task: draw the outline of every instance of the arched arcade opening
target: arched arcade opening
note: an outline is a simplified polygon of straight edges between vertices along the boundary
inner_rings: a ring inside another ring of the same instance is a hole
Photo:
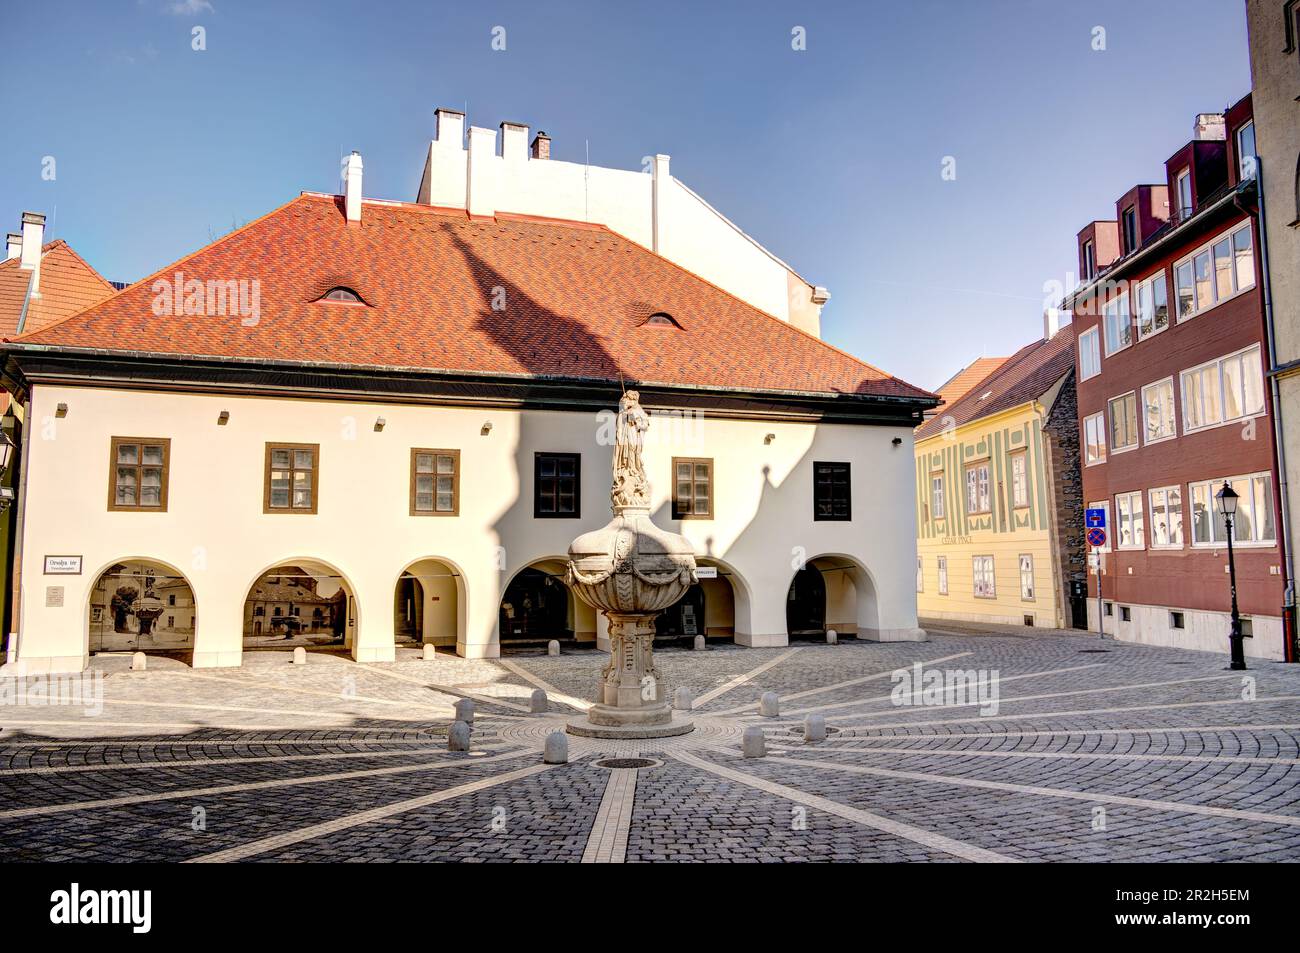
[[[696,557],[698,580],[678,602],[664,610],[656,619],[656,639],[667,641],[693,641],[696,635],[703,635],[708,639],[722,642],[735,640],[737,632],[745,629],[747,616],[748,599],[745,584],[733,568],[709,557]]]
[[[577,644],[596,644],[596,610],[575,596],[564,580],[566,562],[560,557],[537,560],[516,572],[506,587],[500,604],[498,626],[501,651],[534,649],[552,640]]]
[[[197,617],[197,609],[193,590],[183,573],[162,562],[146,559],[126,559],[112,564],[100,573],[90,591],[88,619],[88,649],[90,654],[102,652],[141,652],[181,657],[188,661],[192,658]]]
[[[794,575],[787,593],[786,614],[787,636],[790,641],[824,640],[827,631],[833,629],[839,637],[874,638],[879,628],[875,588],[865,567],[852,557],[836,554],[826,554],[809,559]]]
[[[405,568],[396,583],[394,595],[394,635],[397,646],[418,647],[427,644],[455,649],[459,633],[464,631],[463,575],[451,564],[436,558],[428,558],[414,562]]]
[[[357,608],[354,590],[343,575],[330,565],[313,559],[300,559],[280,563],[261,574],[250,587],[243,610],[243,650],[303,648],[310,650],[351,652],[357,627]]]

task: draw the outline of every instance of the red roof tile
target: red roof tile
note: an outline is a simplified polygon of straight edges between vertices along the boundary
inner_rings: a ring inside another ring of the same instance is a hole
[[[395,203],[365,202],[361,223],[347,224],[339,197],[306,194],[74,317],[20,338],[25,344],[480,373],[639,381],[644,383],[819,393],[847,393],[923,399],[930,395],[753,307],[603,226],[505,215],[472,221],[464,211]],[[237,316],[154,315],[155,280],[170,280],[176,272],[201,281],[258,280],[261,313],[250,327]],[[367,305],[318,303],[317,299],[334,286],[346,286],[359,294]],[[678,326],[641,326],[655,312],[667,312]]]
[[[112,295],[115,289],[76,253],[64,240],[60,239],[43,245],[40,269],[39,295],[28,303],[24,329],[27,333],[37,331],[83,310]],[[16,257],[0,263],[0,337],[9,337],[16,333],[28,295],[31,273],[18,267],[20,260]]]
[[[978,359],[959,371],[936,390],[942,402],[931,413],[936,412],[945,405],[952,404],[989,376],[1006,362],[1009,358],[1003,357],[990,358],[986,357]]]

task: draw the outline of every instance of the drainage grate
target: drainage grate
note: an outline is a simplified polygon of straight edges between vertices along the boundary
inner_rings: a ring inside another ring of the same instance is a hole
[[[1087,649],[1083,650],[1079,650],[1079,654],[1109,654],[1112,650],[1098,649]]]
[[[804,733],[804,726],[797,726],[788,730],[790,734],[801,735]],[[826,726],[826,732],[828,736],[837,734],[842,730],[838,728],[830,726]]]
[[[609,769],[631,769],[648,768],[658,766],[661,762],[652,759],[642,758],[607,758],[593,762],[597,767]]]

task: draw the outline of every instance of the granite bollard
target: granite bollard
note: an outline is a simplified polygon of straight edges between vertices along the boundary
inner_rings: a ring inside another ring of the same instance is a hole
[[[778,695],[774,692],[764,692],[760,699],[760,714],[764,717],[778,717],[780,713],[780,703]]]
[[[682,711],[689,711],[693,709],[694,697],[690,689],[683,687],[678,687],[675,691],[673,697],[673,708]]]
[[[474,721],[475,706],[472,699],[462,698],[455,703],[455,720],[459,722],[463,722],[468,725],[472,725]]]
[[[811,714],[806,717],[804,724],[804,742],[816,742],[825,741],[827,734],[825,717],[820,714]]]
[[[760,758],[766,756],[765,741],[765,734],[760,726],[750,726],[745,729],[742,738],[742,754],[744,758]]]
[[[552,732],[547,736],[544,747],[543,760],[545,764],[563,764],[568,762],[568,745],[566,733],[558,730]]]
[[[456,752],[468,752],[470,748],[471,730],[470,725],[463,721],[455,721],[451,726],[448,733],[448,750]]]
[[[534,690],[530,696],[530,707],[529,709],[531,713],[545,713],[548,709],[548,698],[546,692],[540,688]]]

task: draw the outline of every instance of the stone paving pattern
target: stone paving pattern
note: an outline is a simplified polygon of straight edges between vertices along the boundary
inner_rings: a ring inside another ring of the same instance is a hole
[[[603,755],[644,755],[658,763],[638,770],[632,809],[621,813],[619,860],[630,862],[1161,861],[1300,861],[1300,666],[1255,661],[1248,673],[1228,673],[1223,655],[1131,645],[1073,633],[981,631],[965,626],[959,633],[933,628],[928,643],[801,645],[778,649],[667,650],[655,656],[670,690],[684,684],[699,696],[731,685],[698,708],[709,729],[675,739],[613,743],[571,739],[571,763],[539,769],[541,739],[579,709],[554,699],[547,715],[526,714],[527,699],[539,682],[576,699],[591,699],[603,652],[471,661],[402,651],[394,663],[361,665],[324,653],[294,667],[287,652],[248,653],[243,668],[198,670],[155,657],[146,672],[130,672],[123,657],[96,657],[91,667],[103,675],[103,710],[91,716],[78,706],[0,706],[0,861],[195,861],[231,849],[244,861],[576,861],[596,856],[596,818],[613,773],[597,764]],[[895,705],[890,674],[918,661],[998,680],[998,712],[982,715],[978,705]],[[472,752],[448,753],[446,734],[457,699],[476,700]],[[767,734],[768,758],[741,759],[738,733],[757,723]],[[809,711],[820,711],[833,731],[825,742],[804,744],[800,724]],[[759,717],[757,699],[768,690],[783,698],[780,718]],[[293,843],[261,844],[262,839],[296,833]]]

